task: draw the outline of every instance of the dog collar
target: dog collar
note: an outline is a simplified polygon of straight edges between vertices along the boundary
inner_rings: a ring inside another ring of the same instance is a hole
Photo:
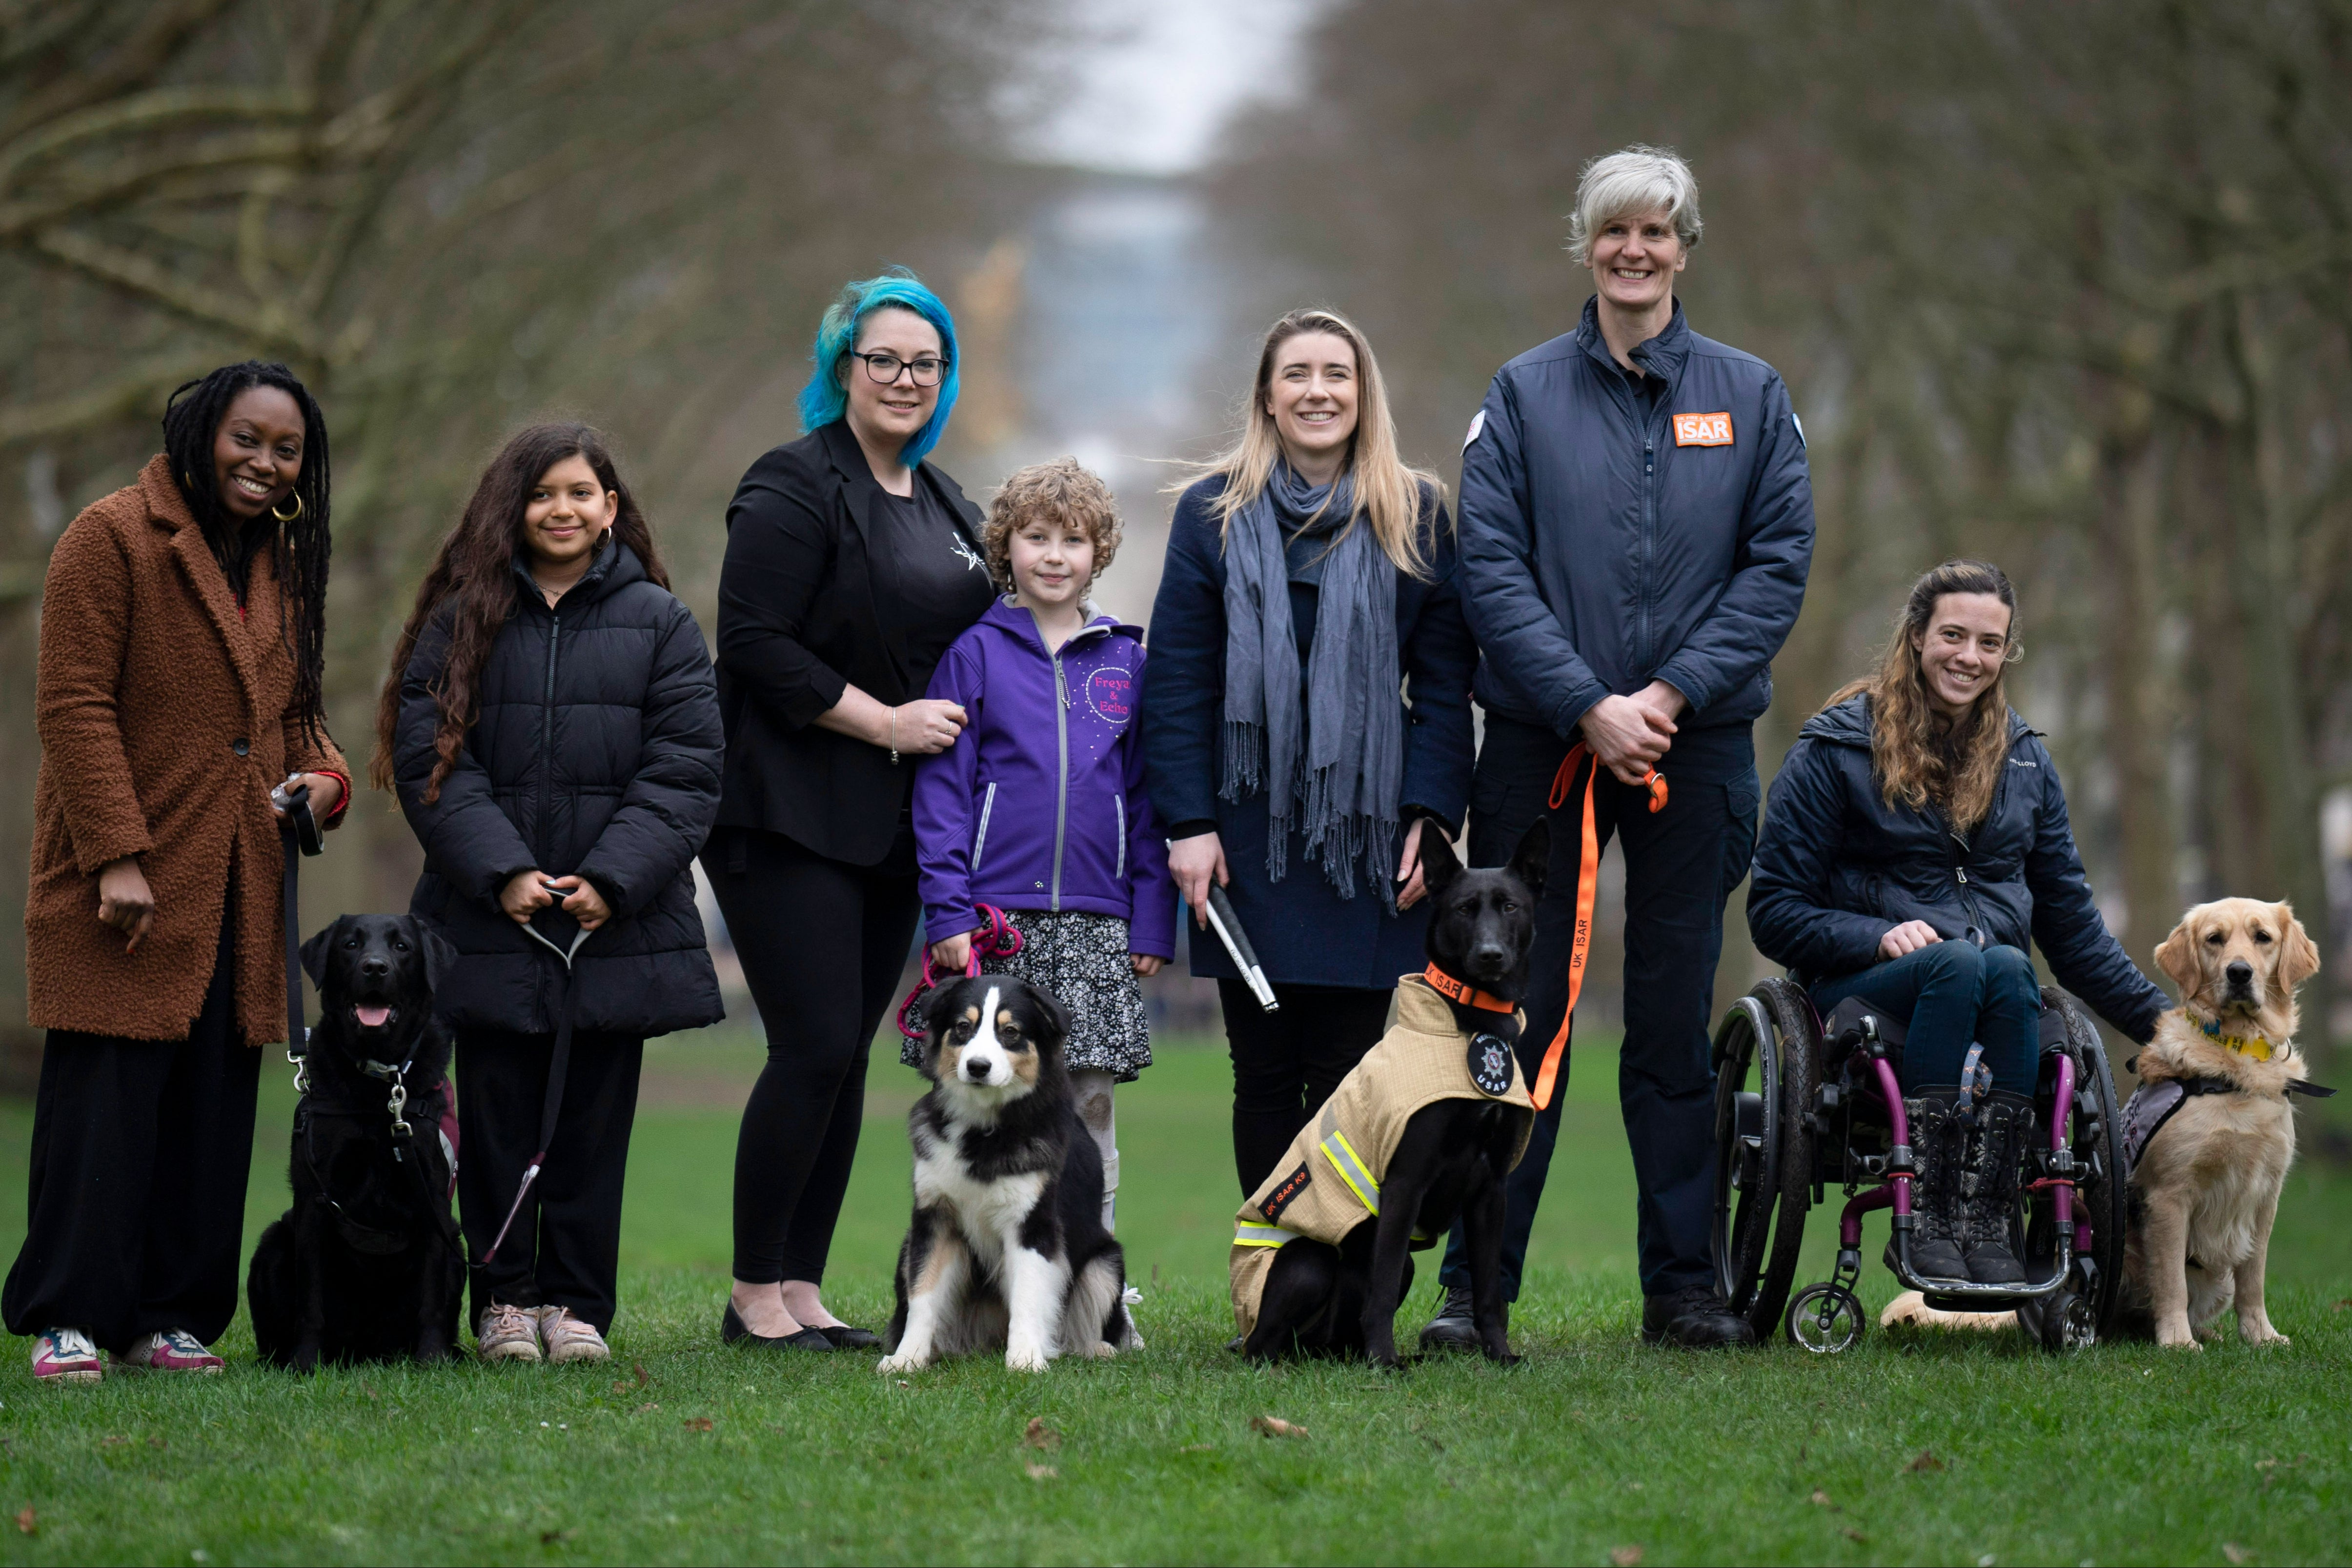
[[[1517,1011],[1516,1005],[1478,989],[1443,970],[1433,961],[1424,970],[1423,978],[1442,995],[1455,1002],[1486,1011],[1508,1014]]]
[[[2205,1035],[2220,1043],[2233,1053],[2249,1057],[2261,1062],[2272,1060],[2274,1050],[2273,1044],[2262,1036],[2237,1036],[2222,1034],[2217,1020],[2200,1025]]]

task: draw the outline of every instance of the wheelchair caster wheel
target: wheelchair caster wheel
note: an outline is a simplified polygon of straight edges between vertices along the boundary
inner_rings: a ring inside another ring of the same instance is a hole
[[[1784,1319],[1784,1329],[1790,1341],[1815,1354],[1834,1354],[1849,1349],[1862,1339],[1867,1321],[1862,1303],[1848,1289],[1832,1282],[1820,1282],[1806,1288],[1790,1301]]]
[[[2040,1301],[2021,1303],[2018,1312],[2020,1325],[2049,1352],[2064,1355],[2091,1348],[2097,1341],[2096,1313],[2092,1300],[2067,1288]]]

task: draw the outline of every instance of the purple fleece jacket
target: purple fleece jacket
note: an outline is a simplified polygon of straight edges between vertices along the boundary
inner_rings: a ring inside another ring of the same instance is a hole
[[[1145,660],[1141,629],[1098,615],[1049,655],[1029,610],[1001,598],[940,659],[926,695],[963,705],[971,722],[952,747],[921,760],[915,778],[912,807],[929,943],[974,928],[976,902],[1015,910],[1076,910],[1128,919],[1131,952],[1173,957],[1175,899],[1163,834],[1150,808],[1134,706]]]

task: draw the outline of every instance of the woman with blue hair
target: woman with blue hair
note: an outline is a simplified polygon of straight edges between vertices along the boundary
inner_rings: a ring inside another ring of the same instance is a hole
[[[921,910],[909,806],[914,758],[953,747],[968,717],[958,704],[922,698],[942,653],[992,602],[992,588],[978,542],[982,514],[927,456],[944,432],[959,389],[954,324],[943,303],[907,270],[845,285],[818,327],[812,378],[799,399],[803,434],[755,461],[733,497],[719,596],[718,672],[726,741],[721,808],[702,858],[766,1030],[769,1058],[746,1105],[734,1170],[734,1283],[721,1337],[772,1349],[842,1350],[879,1344],[873,1333],[844,1324],[824,1309],[818,1291],[857,1143],[869,1044],[889,1004]]]

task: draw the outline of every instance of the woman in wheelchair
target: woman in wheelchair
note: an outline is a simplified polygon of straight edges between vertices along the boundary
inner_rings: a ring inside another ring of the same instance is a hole
[[[2168,999],[2132,963],[2101,920],[2076,850],[2056,768],[2036,733],[2006,705],[2004,670],[2020,656],[2014,589],[1990,563],[1955,559],[1916,581],[1875,674],[1841,689],[1803,727],[1774,781],[1759,843],[1747,913],[1756,946],[1801,978],[1822,1017],[1852,996],[1908,1022],[1899,1071],[1918,1171],[1912,1262],[1920,1276],[1990,1284],[2021,1284],[2027,1276],[2009,1240],[2037,1081],[2042,994],[2029,954],[2038,941],[2059,983],[2132,1040],[2145,1043]],[[1970,1115],[1969,1061],[1973,1045],[1991,1092]]]

